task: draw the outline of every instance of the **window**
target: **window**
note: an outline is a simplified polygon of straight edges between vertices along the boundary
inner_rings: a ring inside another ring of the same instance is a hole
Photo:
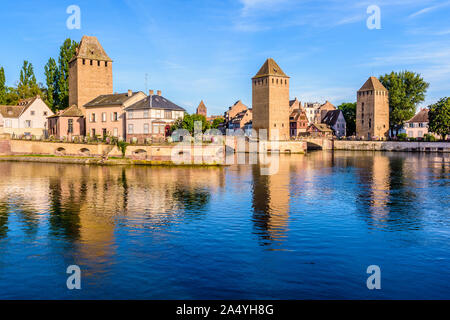
[[[104,140],[107,136],[107,129],[105,128],[102,129],[102,133]]]
[[[94,129],[92,129],[91,133],[92,131],[92,137],[96,137],[96,130]]]
[[[128,113],[128,119],[133,119],[133,112],[131,111],[129,112]]]
[[[114,122],[118,121],[118,114],[117,112],[113,112],[112,114],[111,112],[111,121]]]
[[[44,111],[43,114],[45,116],[47,116],[48,112]]]
[[[30,113],[32,117],[33,116],[35,115],[35,111],[31,111]]]
[[[82,64],[85,65],[85,59],[82,59]]]
[[[91,113],[91,122],[96,122],[96,117],[95,113]]]
[[[153,127],[153,132],[154,134],[158,134],[159,132],[159,126],[156,124],[154,124]]]
[[[118,129],[117,128],[113,128],[113,135],[114,137],[118,137]]]
[[[129,134],[133,134],[134,132],[134,125],[133,124],[129,124],[128,127],[128,132]]]
[[[98,66],[100,66],[100,61],[98,61]]]
[[[162,112],[161,111],[163,110],[155,110],[156,119],[157,118],[162,118]]]
[[[107,120],[107,116],[106,112],[103,112],[102,115],[102,122],[106,122]]]
[[[90,60],[90,64],[92,67],[93,64],[93,60]]]
[[[109,66],[108,65],[108,61],[105,61],[105,67]]]
[[[144,134],[148,134],[149,132],[149,125],[150,124],[146,123],[144,125]]]
[[[369,128],[371,128],[371,119],[369,119]]]
[[[144,110],[143,115],[144,118],[149,118],[149,110]]]
[[[423,132],[422,131],[418,131],[418,137],[422,138],[423,136]]]
[[[12,127],[11,120],[7,119],[6,121],[5,119],[5,127],[7,128],[11,128]]]
[[[68,133],[73,133],[73,119],[69,119],[68,122]]]
[[[164,114],[165,114],[164,118],[167,119],[172,119],[172,112],[168,110],[165,110]]]
[[[26,120],[25,123],[25,128],[31,128],[31,120]]]

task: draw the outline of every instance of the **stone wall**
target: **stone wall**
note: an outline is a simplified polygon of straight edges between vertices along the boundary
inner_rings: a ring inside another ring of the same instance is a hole
[[[450,152],[450,142],[411,142],[389,141],[354,141],[334,140],[334,146],[335,150],[348,150],[371,151],[398,151],[421,152]]]

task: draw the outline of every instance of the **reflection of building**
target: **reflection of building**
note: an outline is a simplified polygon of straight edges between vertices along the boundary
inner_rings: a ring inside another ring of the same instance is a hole
[[[376,77],[370,77],[357,93],[356,127],[356,134],[358,138],[370,140],[373,139],[387,139],[389,132],[389,92]]]
[[[261,168],[257,166],[252,167],[253,179],[253,207],[254,211],[253,218],[255,226],[255,231],[264,241],[278,241],[285,237],[287,228],[289,215],[290,187],[290,177],[289,158],[283,157],[279,157],[279,168],[278,172],[272,175],[261,175]],[[275,161],[271,156],[267,156],[269,161]],[[277,154],[272,157],[278,157]]]
[[[253,128],[259,133],[260,128],[267,130],[267,135],[270,140],[273,134],[279,134],[273,138],[280,140],[289,140],[290,137],[289,132],[289,78],[272,58],[268,58],[264,64],[258,72],[252,79],[252,100],[253,118],[252,122]]]

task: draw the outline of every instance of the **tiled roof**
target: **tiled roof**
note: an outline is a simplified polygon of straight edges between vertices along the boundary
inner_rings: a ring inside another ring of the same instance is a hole
[[[383,91],[388,91],[379,80],[375,77],[370,77],[365,83],[358,91],[374,90]]]
[[[326,103],[322,105],[321,105],[319,110],[336,110],[336,108],[333,104],[328,101],[326,101]]]
[[[72,105],[72,106],[60,111],[54,115],[47,118],[64,117],[80,117],[84,116],[82,110],[76,105]]]
[[[119,93],[121,94],[117,94],[101,95],[99,96],[87,103],[84,107],[94,107],[98,106],[115,105],[121,105],[129,99],[128,93]],[[132,96],[136,95],[139,92],[134,92],[133,91]]]
[[[75,55],[72,59],[78,58],[82,58],[95,60],[108,61],[112,61],[106,53],[96,37],[94,36],[83,36],[80,43],[78,47]]]
[[[206,107],[202,99],[199,105],[198,104],[197,110],[205,110],[206,112]]]
[[[331,110],[330,112],[329,110],[322,120],[322,123],[324,123],[328,125],[333,126],[337,123],[338,118],[342,111],[340,110]]]
[[[0,105],[0,112],[4,118],[17,118],[33,103],[38,99],[40,98],[39,94],[38,96],[26,99],[19,100],[18,105],[16,106],[12,106]]]
[[[23,108],[24,110],[23,106],[12,106],[0,105],[0,114],[5,118],[17,118],[21,115]]]
[[[312,124],[312,126],[314,126],[318,129],[323,132],[330,132],[334,131],[326,124],[322,123],[320,124]]]
[[[150,109],[150,108],[155,109],[173,110],[178,111],[186,111],[185,109],[179,106],[167,99],[162,96],[156,95],[150,95],[152,96],[147,96],[147,98],[141,100],[126,108],[127,112],[129,110]]]
[[[429,109],[423,108],[425,109],[421,109],[421,111],[414,116],[414,117],[407,121],[407,123],[421,123],[428,122],[429,120],[428,115]]]
[[[266,60],[266,61],[255,76],[254,77],[254,78],[258,78],[268,76],[277,76],[284,77],[288,78],[288,77],[282,70],[275,61],[271,58],[270,58]]]

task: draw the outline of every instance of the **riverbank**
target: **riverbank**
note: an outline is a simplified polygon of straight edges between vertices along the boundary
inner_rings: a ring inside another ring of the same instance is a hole
[[[165,166],[169,167],[174,166],[181,166],[186,167],[199,166],[216,167],[225,166],[226,164],[210,162],[212,163],[185,163],[177,164],[171,161],[165,160],[146,160],[122,158],[116,158],[116,157],[105,159],[93,157],[83,157],[63,156],[41,155],[10,155],[4,156],[0,155],[0,161],[17,162],[53,163],[64,164],[94,165],[109,166],[137,165],[156,166]]]

